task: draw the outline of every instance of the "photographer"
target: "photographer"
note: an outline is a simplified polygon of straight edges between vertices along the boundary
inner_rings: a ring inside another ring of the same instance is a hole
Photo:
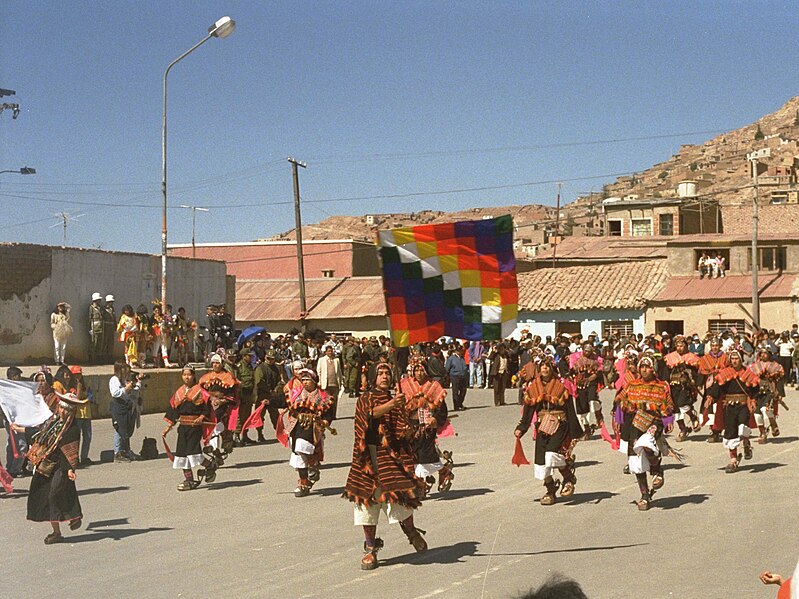
[[[134,430],[137,412],[140,400],[139,395],[141,375],[131,372],[130,367],[123,361],[117,361],[114,366],[114,375],[109,381],[109,390],[112,397],[111,408],[112,422],[115,430],[114,445],[114,462],[130,462],[138,457],[130,450],[130,439]]]

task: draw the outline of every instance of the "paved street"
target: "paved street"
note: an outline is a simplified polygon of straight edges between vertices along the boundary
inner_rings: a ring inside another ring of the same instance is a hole
[[[796,530],[799,453],[799,393],[790,390],[787,403],[797,407],[781,416],[782,437],[755,448],[754,458],[733,475],[725,475],[726,453],[720,444],[706,444],[704,432],[681,445],[689,461],[682,467],[667,459],[666,482],[649,512],[639,513],[633,503],[639,496],[634,477],[621,474],[625,459],[598,438],[579,445],[576,495],[549,508],[535,502],[543,491],[530,466],[519,468],[510,465],[518,405],[494,409],[490,390],[468,391],[467,410],[452,421],[460,436],[443,440],[441,446],[454,450],[456,479],[452,491],[427,501],[415,516],[431,547],[428,553],[415,555],[398,526],[381,525],[378,532],[386,543],[379,570],[360,571],[362,532],[352,525],[352,507],[340,497],[351,457],[353,400],[344,400],[337,436],[328,438],[322,478],[308,498],[294,498],[295,473],[288,465],[288,451],[275,442],[236,450],[213,484],[185,494],[174,490],[182,476],[165,459],[129,464],[102,464],[79,470],[78,483],[85,517],[83,530],[68,535],[68,543],[46,547],[42,542],[50,526],[26,522],[24,493],[30,479],[17,480],[20,494],[0,497],[0,520],[6,552],[3,563],[6,590],[24,589],[41,597],[206,597],[343,598],[512,597],[558,571],[577,579],[591,598],[674,597],[775,597],[777,587],[763,587],[756,576],[765,567],[789,576],[799,555]],[[110,420],[95,421],[92,458],[112,445]],[[150,414],[132,441],[137,451],[145,434],[159,438],[164,421]],[[532,438],[525,438],[527,458],[533,458]]]

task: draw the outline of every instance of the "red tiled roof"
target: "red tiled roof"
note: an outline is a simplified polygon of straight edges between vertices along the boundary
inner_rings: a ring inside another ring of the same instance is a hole
[[[309,319],[350,318],[364,316],[380,316],[386,314],[381,277],[357,277],[344,279],[336,278],[306,279],[306,304]],[[253,280],[241,279],[236,281],[236,320],[242,323],[284,320],[299,320],[300,314],[299,285],[297,280]]]
[[[751,299],[752,293],[752,278],[747,275],[727,275],[726,277],[713,279],[701,279],[697,276],[676,276],[670,278],[663,289],[652,301],[657,302]],[[765,299],[782,298],[788,298],[796,295],[796,291],[792,289],[797,279],[797,275],[783,275],[777,274],[765,275],[761,273],[758,280],[760,293],[760,297]]]
[[[556,259],[573,260],[617,260],[629,259],[648,260],[667,257],[666,242],[675,238],[658,236],[642,237],[588,237],[570,236],[564,238],[557,246]],[[549,249],[536,255],[533,260],[540,262],[552,258],[553,250]]]
[[[596,309],[640,309],[663,289],[667,275],[665,260],[633,261],[610,264],[539,269],[517,275],[519,288],[519,311],[585,310]]]

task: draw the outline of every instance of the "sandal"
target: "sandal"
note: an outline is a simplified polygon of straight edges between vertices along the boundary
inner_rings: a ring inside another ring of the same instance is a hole
[[[661,474],[656,474],[653,476],[652,483],[653,489],[657,490],[663,487],[665,480],[664,481],[664,476]]]
[[[738,464],[737,460],[735,461],[730,461],[725,468],[725,473],[734,473],[738,468]]]
[[[414,548],[418,552],[423,552],[428,550],[428,546],[422,534],[426,534],[426,531],[416,528],[415,528],[409,532],[405,532],[410,543]]]
[[[757,442],[762,445],[762,444],[766,444],[767,440],[767,437],[765,433],[760,435],[759,436]]]
[[[377,554],[379,550],[383,548],[384,544],[382,539],[376,537],[375,544],[372,548],[364,542],[364,554],[361,560],[361,570],[372,570],[378,567],[379,563],[378,564]]]
[[[196,489],[200,482],[193,480],[183,480],[177,487],[177,491],[186,491]]]
[[[650,498],[649,498],[642,496],[636,503],[637,506],[639,511],[646,511],[650,509]]]
[[[79,529],[81,527],[82,523],[82,518],[77,518],[70,521],[69,526],[70,530],[74,531]]]
[[[54,532],[47,535],[44,540],[44,544],[48,545],[58,543],[64,542],[64,537],[59,533]]]
[[[772,426],[771,429],[771,433],[773,437],[779,437],[780,435],[780,431],[778,427],[776,426]]]
[[[446,466],[445,469],[441,471],[439,478],[438,491],[442,493],[449,491],[452,485],[454,478],[454,474]]]
[[[744,459],[748,460],[752,459],[753,455],[753,451],[751,446],[752,445],[748,444],[744,446]]]

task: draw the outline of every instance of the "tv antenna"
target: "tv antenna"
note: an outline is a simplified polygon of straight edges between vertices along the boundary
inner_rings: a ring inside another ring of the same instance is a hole
[[[50,226],[50,228],[61,226],[63,227],[63,239],[62,248],[66,248],[67,242],[67,228],[69,223],[76,221],[81,217],[85,215],[84,213],[76,215],[71,215],[66,212],[62,212],[53,215],[61,221]]]

